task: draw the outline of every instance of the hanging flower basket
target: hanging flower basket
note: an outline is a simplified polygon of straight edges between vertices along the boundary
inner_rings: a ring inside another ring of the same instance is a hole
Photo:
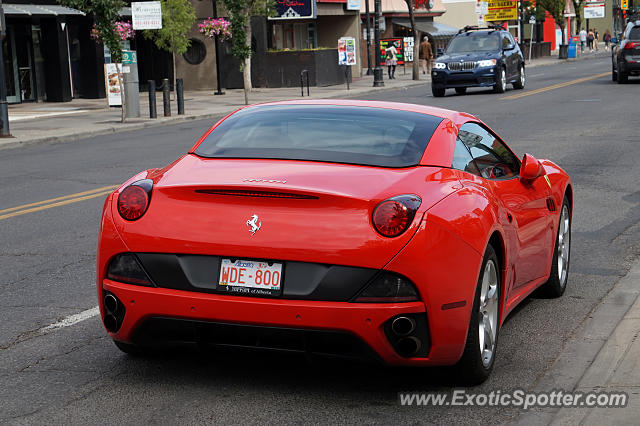
[[[198,24],[198,31],[205,36],[212,39],[216,35],[223,40],[231,39],[230,22],[223,18],[213,19],[209,18],[204,20]]]
[[[132,27],[131,23],[126,21],[115,21],[115,29],[118,36],[121,41],[129,40],[134,38],[135,32]],[[91,30],[90,35],[93,39],[97,41],[102,41],[98,30],[95,23]]]

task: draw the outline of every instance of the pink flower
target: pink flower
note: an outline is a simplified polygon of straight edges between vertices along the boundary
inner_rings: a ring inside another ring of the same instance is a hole
[[[207,37],[212,38],[216,35],[223,40],[231,38],[230,22],[223,18],[213,19],[209,18],[204,20],[198,24],[198,31]]]

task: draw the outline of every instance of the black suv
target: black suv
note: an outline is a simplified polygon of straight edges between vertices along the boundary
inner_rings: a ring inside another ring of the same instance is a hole
[[[628,82],[628,75],[640,75],[640,20],[633,22],[629,22],[626,27],[621,41],[619,45],[612,48],[612,80],[622,84]]]
[[[475,27],[465,27],[451,40],[443,56],[437,57],[432,70],[432,92],[434,97],[443,97],[447,88],[454,88],[459,95],[466,92],[467,87],[493,87],[495,92],[502,93],[506,90],[507,84],[512,83],[515,89],[522,89],[525,85],[525,62],[522,52],[510,33],[500,27],[479,28]]]

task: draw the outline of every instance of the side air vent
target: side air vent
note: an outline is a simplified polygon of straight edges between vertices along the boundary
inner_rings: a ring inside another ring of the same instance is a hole
[[[556,205],[554,200],[552,197],[548,197],[546,201],[547,205],[549,211],[554,212],[556,211]]]
[[[201,189],[194,192],[199,193],[227,196],[252,197],[269,198],[299,199],[303,199],[307,200],[318,199],[318,197],[309,195],[284,192],[260,191],[225,189]]]

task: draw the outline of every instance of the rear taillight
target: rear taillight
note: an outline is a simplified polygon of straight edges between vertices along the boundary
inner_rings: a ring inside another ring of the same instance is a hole
[[[623,48],[624,49],[633,49],[637,47],[640,47],[640,42],[626,42]]]
[[[126,220],[133,221],[142,217],[148,208],[151,196],[153,181],[149,179],[145,179],[133,183],[122,190],[119,195],[117,205],[119,214]]]
[[[410,226],[421,203],[421,199],[416,195],[408,194],[390,198],[381,202],[375,209],[372,216],[373,225],[377,232],[386,237],[395,237],[401,235]]]

